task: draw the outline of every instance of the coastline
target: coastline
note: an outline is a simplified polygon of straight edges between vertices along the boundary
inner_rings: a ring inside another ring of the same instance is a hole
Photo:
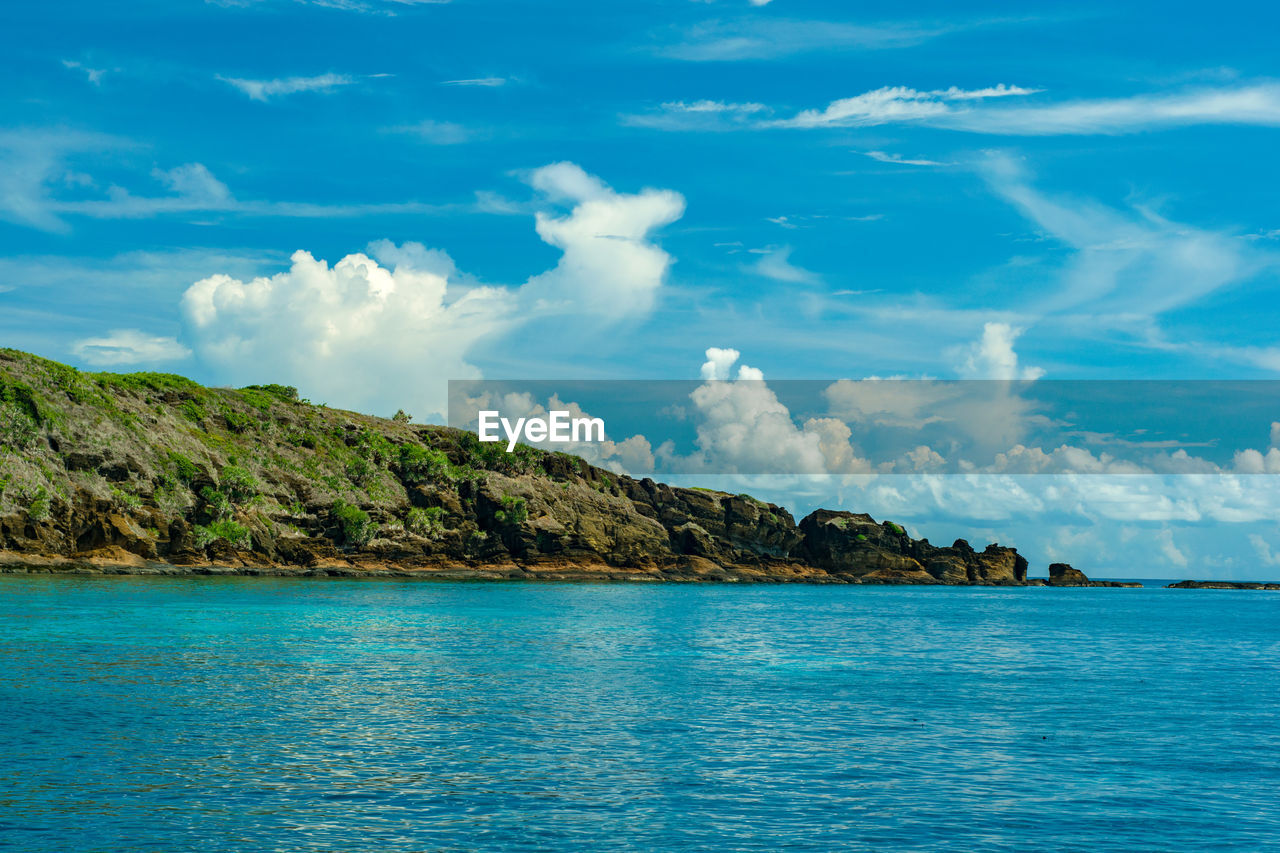
[[[548,565],[510,563],[485,565],[441,564],[413,567],[390,563],[332,561],[322,565],[231,565],[219,563],[178,564],[140,558],[130,554],[89,557],[69,557],[18,554],[0,551],[0,575],[315,578],[377,579],[474,582],[643,583],[676,584],[779,584],[918,587],[957,586],[961,587],[1183,589],[1223,591],[1280,591],[1280,582],[1231,581],[1190,579],[1168,582],[1145,583],[1140,580],[1089,580],[1083,583],[1053,583],[1051,578],[1029,578],[1021,583],[991,583],[957,584],[923,583],[913,579],[837,576],[797,565],[788,573],[763,571],[756,567],[701,566],[696,570],[629,568],[587,563]]]
[[[208,388],[173,374],[90,374],[16,350],[0,350],[0,386],[19,403],[8,403],[16,423],[27,425],[0,487],[0,573],[419,578],[446,580],[527,580],[683,583],[779,583],[916,586],[1144,587],[1132,580],[1094,580],[1068,563],[1049,563],[1047,577],[1029,577],[1030,561],[1015,548],[991,541],[979,550],[962,537],[941,545],[913,536],[901,524],[866,513],[819,508],[796,520],[787,508],[743,493],[666,484],[602,469],[579,457],[517,445],[509,454],[465,431],[331,409],[301,400],[293,387]],[[1177,588],[1280,590],[1279,583],[1181,580],[1161,585]]]
[[[588,562],[478,564],[436,563],[415,566],[386,562],[332,560],[312,565],[295,565],[204,563],[179,564],[142,558],[128,553],[75,557],[50,556],[0,552],[0,575],[49,574],[103,576],[239,577],[412,579],[446,581],[515,581],[661,583],[695,584],[704,583],[913,586],[1100,588],[1144,588],[1140,582],[1099,580],[1062,584],[1043,578],[1030,578],[1020,583],[941,584],[906,578],[837,576],[812,567],[792,564],[763,568],[756,566],[723,566],[700,560],[680,566],[663,568],[628,568]]]

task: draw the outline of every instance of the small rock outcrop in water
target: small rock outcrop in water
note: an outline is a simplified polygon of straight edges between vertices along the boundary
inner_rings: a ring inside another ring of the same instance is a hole
[[[510,578],[976,585],[1045,585],[1027,578],[1028,562],[1012,548],[990,545],[978,552],[962,539],[943,547],[909,537],[901,526],[863,514],[817,510],[797,523],[786,509],[745,495],[672,486],[613,474],[566,454],[480,443],[470,432],[412,424],[404,416],[382,419],[310,404],[288,386],[211,389],[170,374],[92,374],[12,350],[0,350],[0,571],[61,571],[278,574],[370,574],[456,578]],[[1051,572],[1050,585],[1107,586],[1065,566]]]
[[[1175,589],[1208,589],[1231,590],[1271,590],[1280,591],[1280,582],[1221,581],[1207,581],[1186,580],[1167,585],[1166,588]]]
[[[1046,585],[1056,587],[1118,587],[1141,588],[1143,584],[1135,582],[1097,581],[1091,580],[1082,572],[1064,563],[1054,563],[1049,565],[1049,578]]]

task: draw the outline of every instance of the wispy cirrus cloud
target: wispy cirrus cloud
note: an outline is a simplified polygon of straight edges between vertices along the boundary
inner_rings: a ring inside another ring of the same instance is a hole
[[[691,102],[679,101],[662,103],[662,108],[667,111],[688,114],[743,114],[747,115],[767,111],[768,107],[759,103],[737,103],[709,100],[705,99]]]
[[[69,70],[78,70],[84,73],[88,82],[94,86],[100,86],[103,78],[109,69],[92,68],[78,61],[68,60],[62,60],[62,65]]]
[[[409,125],[394,126],[386,129],[387,132],[406,135],[433,145],[454,145],[466,142],[474,137],[474,132],[463,125],[451,122],[426,119]]]
[[[788,117],[773,117],[778,111],[766,105],[755,103],[738,104],[716,101],[670,101],[647,113],[622,115],[623,124],[673,131],[855,128],[901,124],[999,136],[1114,135],[1197,125],[1233,125],[1280,126],[1280,83],[1265,82],[1120,97],[1069,100],[1052,103],[1028,103],[1026,99],[1044,93],[1043,89],[1003,83],[976,89],[949,88],[924,90],[903,86],[882,87],[828,103],[825,107],[805,109]],[[936,165],[896,160],[907,165]]]
[[[76,153],[114,151],[131,146],[129,141],[105,134],[56,129],[0,131],[0,220],[52,232],[65,232],[69,228],[51,207],[51,186],[56,183],[64,185],[92,183],[90,177],[70,170],[67,165],[68,158]]]
[[[230,77],[217,75],[217,79],[234,87],[252,100],[266,102],[273,98],[307,92],[329,93],[339,87],[350,85],[355,82],[355,78],[344,74],[326,73],[314,76],[296,76],[268,79],[253,79]]]
[[[452,0],[293,0],[308,5],[341,10],[389,15],[394,15],[397,7],[401,8],[422,5],[437,5],[448,4]],[[271,5],[280,0],[204,0],[207,4],[225,7],[242,8]]]
[[[823,281],[818,274],[792,264],[789,260],[793,250],[791,246],[747,250],[752,253],[760,255],[759,260],[748,269],[754,273],[779,282],[795,284],[816,284]]]
[[[1126,211],[1094,201],[1047,193],[1036,187],[1022,162],[1004,153],[992,153],[978,167],[992,191],[1056,241],[1073,250],[1069,261],[1061,267],[1056,285],[1039,291],[1032,310],[1041,315],[1081,310],[1107,317],[1150,318],[1192,303],[1223,288],[1245,281],[1267,268],[1275,268],[1280,258],[1231,232],[1210,230],[1171,220],[1150,207],[1136,206]]]
[[[491,76],[489,77],[458,79],[442,81],[440,85],[470,87],[493,88],[502,87],[512,81],[508,78]]]
[[[628,125],[670,130],[711,130],[871,126],[904,122],[921,122],[957,114],[954,103],[969,103],[988,99],[1032,95],[1042,90],[1002,84],[978,89],[949,88],[923,91],[901,86],[879,88],[854,97],[834,101],[825,108],[805,110],[789,118],[773,118],[774,110],[767,105],[753,102],[737,103],[710,100],[665,102],[657,109],[647,113],[624,115],[621,122]]]
[[[672,130],[730,130],[750,126],[772,111],[765,105],[753,102],[739,103],[705,99],[692,101],[674,101],[662,103],[657,109],[643,113],[625,114],[620,117],[621,123],[627,126]]]
[[[884,87],[855,96],[832,101],[826,108],[805,110],[790,118],[771,121],[768,126],[799,128],[869,126],[901,122],[924,122],[941,120],[957,114],[953,102],[973,102],[988,99],[1032,95],[1042,90],[1002,84],[994,86],[970,90],[954,87],[923,91],[904,86]]]
[[[910,47],[947,34],[984,25],[984,23],[941,23],[937,24],[903,23],[859,24],[808,19],[776,18],[770,15],[766,17],[753,16],[706,22],[665,36],[656,51],[661,56],[684,61],[715,62],[775,59],[796,54],[842,49],[882,50]]]
[[[919,158],[914,159],[906,158],[899,154],[875,150],[860,152],[870,158],[879,162],[898,165],[917,166],[939,166],[954,165],[945,162]]]
[[[171,192],[166,195],[136,195],[121,187],[111,187],[107,198],[76,200],[49,200],[47,209],[57,215],[77,215],[100,219],[139,219],[172,214],[197,213],[221,213],[248,216],[278,216],[299,218],[352,217],[375,214],[437,213],[456,208],[452,206],[412,202],[348,203],[321,203],[239,199],[201,163],[190,163],[168,170],[154,170],[152,177]]]
[[[1119,134],[1191,125],[1228,124],[1271,126],[1280,125],[1280,84],[1259,84],[1107,99],[1078,100],[1049,105],[979,110],[957,114],[944,124],[959,130],[1017,135]]]
[[[826,338],[824,329],[812,325],[785,331],[775,317],[794,309],[794,294],[777,302],[763,328],[780,338],[794,331],[794,343],[855,352],[872,362],[878,359],[935,371],[937,365],[897,342],[894,331],[907,326],[928,329],[936,352],[950,352],[958,364],[1013,365],[1007,355],[1018,330],[1025,329],[1033,341],[1070,339],[1077,350],[1097,346],[1162,352],[1181,357],[1196,371],[1206,364],[1236,365],[1280,374],[1280,350],[1264,335],[1245,341],[1195,317],[1195,307],[1230,298],[1234,291],[1266,287],[1280,270],[1280,255],[1269,241],[1251,240],[1236,228],[1195,224],[1139,202],[1116,204],[1043,187],[1021,158],[997,151],[974,165],[994,196],[1021,214],[1038,236],[1038,255],[1022,245],[1006,270],[994,272],[983,286],[1000,288],[999,308],[983,307],[939,294],[900,295],[892,299],[836,300],[831,293],[806,296],[824,316],[846,316],[859,327],[858,340]]]
[[[141,219],[159,216],[206,213],[248,216],[317,217],[412,213],[429,214],[475,208],[476,204],[429,204],[415,201],[364,203],[318,203],[239,198],[202,163],[189,163],[168,169],[152,169],[149,178],[164,192],[142,193],[114,184],[101,188],[91,175],[71,169],[72,165],[89,156],[100,162],[103,153],[115,154],[135,146],[131,141],[107,135],[69,131],[46,130],[0,132],[0,221],[62,234],[70,230],[69,217],[104,219]]]
[[[920,91],[906,87],[886,87],[832,102],[823,108],[805,110],[792,117],[773,121],[768,126],[798,128],[852,127],[907,123],[975,133],[999,135],[1085,135],[1120,134],[1203,124],[1280,125],[1280,85],[1270,82],[1113,98],[1082,99],[1045,104],[986,102],[990,100],[1039,94],[1042,90],[1002,84],[984,89]]]

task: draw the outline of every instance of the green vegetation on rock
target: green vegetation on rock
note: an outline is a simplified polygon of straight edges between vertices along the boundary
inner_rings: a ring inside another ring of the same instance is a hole
[[[438,537],[445,532],[444,519],[444,509],[439,507],[423,508],[414,507],[410,509],[406,515],[404,523],[405,528],[416,535],[432,538]]]
[[[941,548],[912,540],[894,523],[882,528],[869,517],[818,509],[797,524],[788,511],[743,494],[674,487],[595,468],[580,458],[519,445],[509,454],[502,443],[480,442],[472,432],[412,423],[407,416],[386,419],[310,404],[285,384],[213,389],[169,373],[89,373],[14,350],[0,348],[0,569],[33,556],[80,567],[93,561],[162,561],[170,565],[220,565],[259,571],[292,566],[322,572],[393,566],[406,571],[454,570],[463,565],[491,572],[564,571],[663,579],[817,580],[821,582],[1022,583],[1027,563],[1010,548]]]
[[[375,528],[368,513],[360,508],[339,499],[333,506],[333,514],[341,529],[344,541],[347,545],[357,546],[365,544],[371,539]]]
[[[501,500],[501,509],[495,512],[495,520],[502,524],[517,526],[523,523],[528,517],[528,511],[526,501],[518,496],[504,495]]]
[[[194,529],[194,537],[197,547],[204,548],[221,539],[236,548],[246,550],[250,548],[252,544],[250,531],[242,525],[230,520],[213,521],[208,525],[197,525]]]

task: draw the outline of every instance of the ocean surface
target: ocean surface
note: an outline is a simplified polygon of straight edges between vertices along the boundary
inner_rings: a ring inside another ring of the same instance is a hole
[[[0,847],[24,851],[343,851],[700,850],[731,851],[1259,850],[1280,848],[1280,594],[1254,591],[516,584],[279,579],[0,577]]]

